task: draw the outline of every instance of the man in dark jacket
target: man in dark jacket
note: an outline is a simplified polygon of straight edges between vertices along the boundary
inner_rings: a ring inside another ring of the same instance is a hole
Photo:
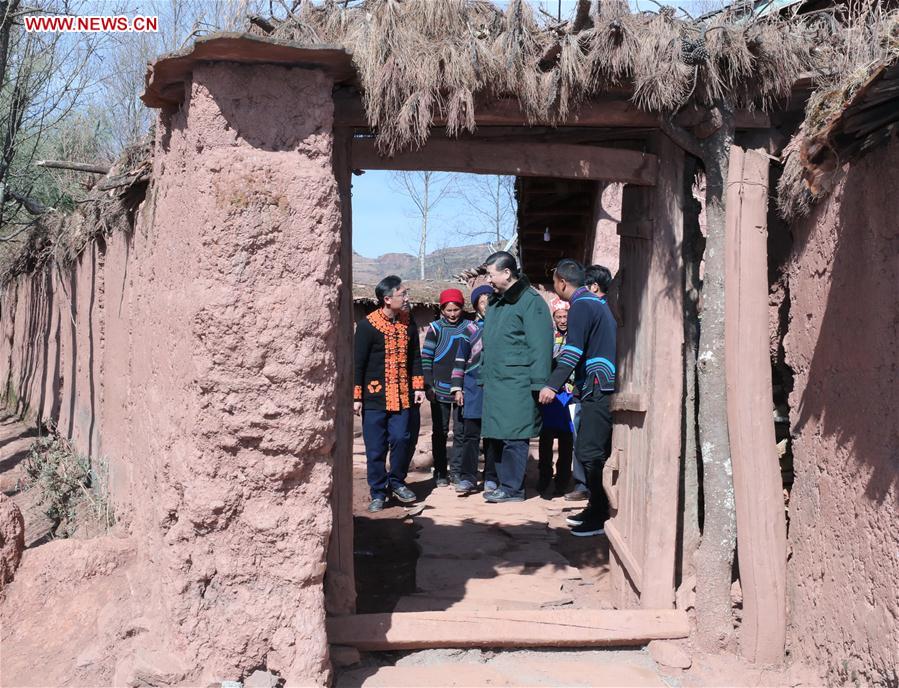
[[[399,277],[391,275],[380,281],[375,290],[379,308],[357,323],[355,338],[354,367],[354,414],[362,414],[363,436],[366,449],[368,480],[371,495],[370,512],[381,511],[390,494],[403,503],[414,502],[417,496],[404,484],[409,464],[409,423],[410,409],[424,400],[424,382],[417,334],[404,307],[409,294]],[[390,472],[386,468],[388,450],[390,454]]]
[[[489,282],[495,293],[487,312],[483,333],[483,349],[481,363],[481,381],[484,391],[482,419],[482,435],[485,439],[485,450],[494,456],[500,485],[495,491],[483,493],[488,502],[522,501],[525,495],[524,484],[530,438],[539,436],[542,423],[536,395],[546,384],[550,374],[553,344],[552,322],[547,304],[519,271],[515,257],[502,250],[490,256],[485,263]]]
[[[567,340],[547,385],[540,392],[539,401],[546,404],[552,402],[573,371],[576,384],[580,391],[581,413],[575,448],[576,455],[583,464],[590,496],[587,508],[581,513],[566,519],[573,535],[582,536],[598,535],[604,533],[604,523],[608,516],[608,501],[602,485],[602,471],[608,456],[612,426],[610,395],[615,392],[616,369],[616,323],[606,303],[585,287],[585,272],[583,266],[572,260],[566,259],[559,262],[554,272],[554,288],[558,296],[570,302]]]

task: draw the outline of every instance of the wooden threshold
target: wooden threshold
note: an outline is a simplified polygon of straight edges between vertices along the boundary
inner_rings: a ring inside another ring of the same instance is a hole
[[[552,609],[529,611],[449,611],[364,614],[331,617],[326,620],[329,643],[352,646],[362,650],[393,650],[439,648],[490,648],[628,646],[643,645],[654,639],[687,638],[690,629],[687,613],[681,610],[659,610],[637,609],[615,610],[574,609],[568,610]]]

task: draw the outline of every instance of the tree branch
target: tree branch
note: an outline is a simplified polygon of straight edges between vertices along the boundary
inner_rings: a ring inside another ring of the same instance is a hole
[[[110,166],[101,164],[50,160],[41,160],[36,163],[36,166],[48,168],[63,169],[88,173],[103,174],[109,174]]]
[[[33,215],[41,215],[46,213],[53,209],[44,205],[38,201],[29,197],[11,190],[7,188],[6,194],[9,198],[13,199],[21,204],[27,212]]]
[[[706,159],[705,158],[704,152],[698,140],[686,130],[663,117],[659,117],[659,122],[661,130],[677,145],[692,155],[702,160]]]

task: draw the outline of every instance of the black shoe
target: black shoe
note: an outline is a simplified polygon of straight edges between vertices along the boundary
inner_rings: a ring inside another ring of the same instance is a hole
[[[604,522],[592,519],[587,519],[582,524],[572,527],[570,531],[572,535],[582,537],[596,536],[605,534],[604,527]]]
[[[575,527],[580,526],[587,520],[588,520],[591,514],[590,514],[589,508],[583,510],[580,512],[571,515],[566,518],[566,523],[570,526]]]
[[[549,479],[543,479],[541,478],[538,482],[536,488],[538,494],[543,494],[549,487],[551,480]]]
[[[467,496],[476,492],[477,488],[475,484],[467,480],[462,480],[455,486],[455,490],[458,496],[462,497]]]
[[[498,489],[485,495],[484,498],[486,502],[493,503],[516,502],[522,502],[526,499],[522,496],[513,496],[502,489]]]
[[[416,501],[417,497],[414,492],[406,486],[403,485],[392,489],[393,496],[399,501],[405,504],[411,503]]]
[[[443,476],[439,476],[437,477],[436,478],[436,486],[439,487],[444,487],[449,485],[449,481],[447,477]]]
[[[367,508],[368,512],[373,513],[378,512],[384,509],[385,504],[385,500],[382,498],[373,498]]]
[[[585,490],[577,489],[564,495],[565,501],[584,501],[589,499],[589,492]]]

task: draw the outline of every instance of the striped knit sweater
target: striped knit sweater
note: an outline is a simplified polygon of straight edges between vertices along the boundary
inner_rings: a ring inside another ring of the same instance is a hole
[[[447,403],[452,403],[453,395],[451,390],[453,370],[460,343],[468,338],[468,327],[472,324],[470,320],[462,319],[451,325],[444,317],[429,324],[422,349],[422,368],[426,387],[433,389],[436,400]]]
[[[614,393],[616,380],[616,344],[617,324],[604,300],[583,287],[575,292],[570,301],[567,340],[559,355],[556,368],[551,374],[548,386],[557,391],[561,389],[573,370],[576,384],[581,391],[581,397],[587,396],[596,388],[606,393]]]

